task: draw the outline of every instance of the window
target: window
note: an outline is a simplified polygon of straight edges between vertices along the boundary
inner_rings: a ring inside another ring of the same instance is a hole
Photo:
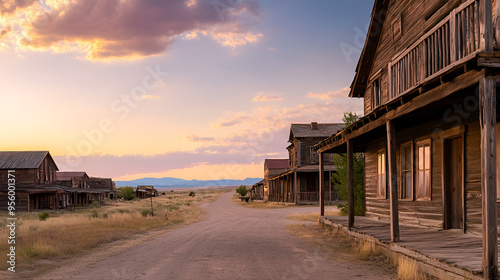
[[[400,198],[403,199],[413,200],[413,144],[414,143],[410,142],[405,144],[401,145],[401,151],[400,158],[401,166],[400,171],[401,169],[400,187]]]
[[[381,99],[380,92],[380,79],[376,78],[372,83],[372,109],[374,109],[380,105],[380,97]]]
[[[310,147],[310,163],[314,164],[317,163],[318,163],[318,156],[316,150],[315,151],[314,147]]]
[[[385,199],[386,197],[386,185],[387,187],[386,180],[386,157],[385,150],[384,150],[377,152],[377,198],[381,198]]]
[[[418,143],[418,161],[417,184],[417,190],[416,194],[418,199],[426,199],[431,200],[431,141],[427,140]]]

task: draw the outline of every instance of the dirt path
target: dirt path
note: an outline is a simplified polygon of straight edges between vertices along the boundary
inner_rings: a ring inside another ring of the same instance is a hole
[[[208,216],[204,221],[179,228],[165,233],[152,236],[148,241],[132,243],[127,249],[104,253],[94,258],[88,256],[56,269],[44,275],[38,275],[37,279],[83,279],[87,280],[110,279],[122,280],[143,279],[218,279],[381,279],[391,279],[383,273],[387,270],[373,266],[367,266],[366,262],[357,261],[351,262],[333,259],[313,246],[287,232],[285,223],[298,223],[284,218],[292,213],[317,211],[317,207],[284,208],[278,209],[250,209],[238,206],[230,201],[232,193],[226,193],[214,202],[206,205]]]

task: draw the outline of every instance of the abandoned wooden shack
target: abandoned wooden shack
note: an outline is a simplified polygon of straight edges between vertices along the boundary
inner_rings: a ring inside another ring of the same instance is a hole
[[[498,131],[497,85],[500,81],[500,24],[500,0],[400,1],[376,0],[366,41],[357,68],[349,96],[364,99],[364,116],[356,123],[315,146],[319,153],[320,171],[326,167],[326,155],[330,153],[347,153],[349,190],[349,205],[348,228],[354,228],[354,189],[352,165],[353,152],[365,153],[365,173],[366,217],[389,222],[391,241],[396,242],[406,237],[400,236],[399,224],[412,224],[445,230],[458,229],[465,233],[470,232],[482,234],[483,249],[482,274],[485,279],[498,279],[497,201],[500,197],[497,154],[499,150]],[[321,214],[324,214],[323,196],[321,202]],[[326,188],[324,180],[320,180],[322,189]]]
[[[70,194],[69,198],[68,205],[74,206],[86,204],[90,203],[90,193],[88,183],[89,177],[85,172],[71,171],[56,171],[57,185],[67,187]]]
[[[287,171],[289,166],[289,159],[265,159],[264,164],[264,201],[276,201],[276,194],[273,189],[273,193],[270,193],[270,179],[275,177],[277,175]]]
[[[116,199],[118,195],[115,184],[111,178],[89,177],[88,182],[90,190],[95,191],[100,193],[102,201],[104,198],[109,199]]]
[[[136,189],[136,197],[139,198],[144,198],[157,197],[158,195],[158,191],[151,185],[138,185]]]
[[[56,175],[58,168],[52,157],[48,151],[2,151],[0,154],[0,176],[1,180],[0,191],[0,210],[7,210],[9,193],[9,179],[16,180],[10,182],[15,189],[15,200],[16,210],[21,211],[29,211],[37,209],[54,209],[67,207],[69,199],[69,194],[65,187],[57,186]]]
[[[286,171],[269,179],[269,201],[282,202],[300,204],[315,204],[319,203],[319,161],[314,145],[330,136],[334,133],[344,128],[345,124],[329,123],[321,123],[313,122],[309,124],[292,124],[290,129],[289,140],[290,145],[286,148],[289,152],[288,167]],[[332,173],[336,170],[333,164],[333,156],[325,157],[323,180],[328,183],[328,188],[325,192],[326,197],[324,201],[331,202],[337,201],[337,193],[332,187],[330,178]]]
[[[250,191],[249,190],[250,198],[252,201],[257,200],[263,200],[264,198],[264,188],[265,180],[263,179],[252,186],[252,187]]]

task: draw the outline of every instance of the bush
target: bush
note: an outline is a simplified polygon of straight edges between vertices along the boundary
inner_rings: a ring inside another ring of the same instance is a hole
[[[195,196],[195,192],[193,191],[192,190],[189,194],[189,196],[194,197]]]
[[[236,193],[240,194],[241,196],[245,196],[248,192],[246,186],[242,185],[236,189]]]
[[[43,212],[38,215],[38,219],[42,221],[46,220],[49,216],[49,213],[46,211]]]
[[[97,201],[93,201],[91,205],[89,205],[93,208],[100,208],[101,206],[99,202]]]
[[[135,197],[135,192],[133,188],[134,187],[127,186],[129,187],[123,187],[119,188],[119,196],[124,199],[129,201],[134,199]]]
[[[141,211],[142,216],[147,217],[149,215],[153,216],[152,215],[152,213],[150,209],[145,209]]]
[[[178,210],[179,208],[179,206],[175,205],[166,205],[167,210],[169,211]]]
[[[93,218],[98,218],[99,215],[98,214],[97,210],[93,210],[91,213],[90,217]]]

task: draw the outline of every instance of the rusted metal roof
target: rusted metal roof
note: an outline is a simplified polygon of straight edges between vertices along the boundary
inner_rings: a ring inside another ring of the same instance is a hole
[[[265,159],[264,165],[268,168],[266,169],[288,169],[289,165],[289,160],[287,159]]]
[[[39,168],[39,167],[46,156],[51,157],[49,151],[0,151],[0,169],[26,169]],[[57,171],[57,165],[56,168]]]
[[[329,137],[339,131],[345,128],[345,123],[310,123],[308,124],[292,124],[290,130],[290,135],[289,142],[293,143],[293,138],[320,137]]]

